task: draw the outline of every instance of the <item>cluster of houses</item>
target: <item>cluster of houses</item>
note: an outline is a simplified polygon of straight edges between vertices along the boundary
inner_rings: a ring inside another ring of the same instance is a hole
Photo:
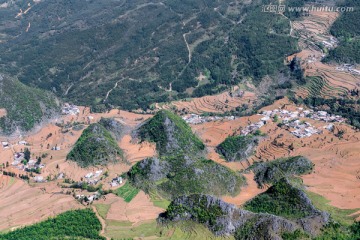
[[[80,113],[80,109],[76,106],[72,104],[65,103],[62,108],[62,114],[65,115],[76,115]]]
[[[285,126],[296,129],[290,132],[295,136],[299,138],[309,137],[315,134],[321,134],[322,132],[322,131],[314,127],[309,123],[304,121],[297,120],[293,121],[292,121],[284,123]]]
[[[258,130],[267,123],[268,120],[270,120],[270,118],[262,118],[261,121],[257,122],[258,123],[253,123],[245,127],[241,130],[241,134],[245,136],[252,133],[256,132]]]
[[[85,182],[89,184],[90,185],[95,185],[101,180],[99,179],[102,174],[103,171],[101,170],[97,170],[99,171],[91,172],[85,175]]]
[[[360,75],[360,70],[355,69],[355,66],[351,64],[344,64],[340,67],[336,67],[336,70],[348,72],[356,75]]]
[[[2,142],[1,143],[3,148],[6,149],[10,147],[10,146],[9,142],[4,142],[6,141]]]
[[[334,115],[330,114],[325,111],[316,111],[309,109],[311,110],[303,110],[303,108],[297,108],[297,111],[292,112],[292,111],[285,110],[281,109],[277,109],[268,111],[263,111],[261,115],[265,117],[261,120],[269,120],[271,116],[273,119],[276,115],[279,119],[280,117],[284,123],[287,122],[301,118],[309,118],[315,120],[327,122],[345,122],[346,119],[338,115]]]
[[[102,195],[98,192],[96,192],[94,193],[86,196],[82,194],[76,195],[75,197],[78,201],[87,203],[89,204],[96,200],[99,200],[101,196]]]
[[[329,40],[325,41],[326,40],[322,41],[322,43],[327,49],[333,49],[337,46],[339,42],[338,41],[335,37],[331,36]]]
[[[5,141],[4,141],[2,142],[1,143],[2,147],[5,149],[6,149],[10,148],[11,144],[9,142]],[[26,141],[22,140],[18,142],[18,145],[28,145],[28,143]]]
[[[192,125],[201,124],[207,122],[217,121],[225,119],[228,120],[234,120],[235,118],[235,116],[228,116],[224,117],[216,116],[202,116],[195,114],[191,114],[189,115],[181,117],[185,120],[185,122],[189,124],[194,124]]]
[[[323,121],[328,123],[339,122],[339,123],[344,122],[347,120],[340,116],[336,115],[331,115],[325,111],[303,110],[303,108],[298,108],[297,111],[292,112],[287,110],[279,109],[264,111],[260,114],[264,117],[262,117],[259,122],[250,124],[241,130],[241,134],[246,136],[247,135],[253,133],[258,130],[270,121],[276,118],[281,119],[281,125],[291,132],[295,136],[299,138],[309,137],[315,134],[321,134],[323,130],[320,130],[313,126],[308,122],[304,121],[300,121],[299,118],[308,118],[319,121]],[[333,127],[333,123],[324,127],[330,131]]]
[[[333,123],[334,122],[345,122],[345,119],[343,117],[336,115],[332,115],[324,111],[305,110],[302,108],[298,108],[297,111],[292,112],[287,110],[279,109],[272,110],[268,111],[263,111],[261,115],[265,116],[261,120],[262,124],[266,124],[266,122],[272,118],[277,118],[282,119],[282,125],[287,127],[288,130],[293,129],[291,133],[298,138],[309,137],[315,134],[320,134],[323,132],[316,128],[309,123],[304,121],[300,121],[299,118],[308,118],[319,121],[329,122]],[[330,128],[329,126],[325,126],[326,129]]]
[[[15,167],[20,170],[29,171],[31,171],[39,168],[41,169],[45,167],[45,165],[40,163],[39,165],[36,160],[31,159],[28,161],[23,161],[25,160],[25,156],[24,152],[16,152],[14,155],[14,160],[11,165]],[[27,164],[24,164],[25,163]]]

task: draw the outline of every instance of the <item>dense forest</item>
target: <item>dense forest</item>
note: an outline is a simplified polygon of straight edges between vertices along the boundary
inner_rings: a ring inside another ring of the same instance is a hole
[[[49,218],[48,220],[29,226],[12,231],[4,234],[0,234],[0,240],[27,240],[34,239],[38,240],[59,239],[92,239],[101,240],[106,238],[99,236],[99,233],[101,229],[101,224],[92,210],[88,209],[80,210],[69,211],[59,215],[54,218]]]

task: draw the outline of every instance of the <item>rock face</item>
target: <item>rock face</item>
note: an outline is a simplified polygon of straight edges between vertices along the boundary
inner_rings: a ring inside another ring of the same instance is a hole
[[[302,230],[312,235],[317,234],[318,228],[325,225],[328,221],[328,214],[317,211],[316,215],[310,216],[304,219],[296,220],[289,220],[282,217],[264,213],[254,213],[246,210],[240,209],[233,205],[226,203],[219,199],[208,195],[191,195],[177,198],[170,204],[166,213],[158,219],[160,222],[173,221],[192,220],[204,224],[217,235],[224,235],[222,236],[235,235],[235,239],[282,239],[281,235],[287,232],[291,233],[297,230]]]
[[[120,140],[123,134],[124,126],[118,121],[113,118],[101,118],[99,122],[100,126],[101,125],[112,134],[114,138],[118,141]]]
[[[293,157],[283,159],[279,159],[275,161],[269,162],[262,162],[254,164],[251,168],[255,174],[254,179],[261,188],[265,183],[273,183],[277,181],[281,178],[294,175],[301,175],[310,172],[313,168],[313,164],[310,160],[306,158],[301,156]]]
[[[122,150],[118,147],[117,143],[109,132],[101,125],[96,123],[97,124],[92,124],[86,129],[84,131],[69,154],[67,155],[67,159],[77,162],[79,166],[84,167],[92,166],[97,165],[105,165],[109,163],[113,163],[118,161],[122,156]]]
[[[258,138],[250,135],[246,136],[234,136],[226,138],[226,140],[219,145],[217,146],[216,151],[220,154],[224,156],[226,160],[230,162],[235,161],[240,161],[244,160],[253,154],[255,150],[258,143]]]

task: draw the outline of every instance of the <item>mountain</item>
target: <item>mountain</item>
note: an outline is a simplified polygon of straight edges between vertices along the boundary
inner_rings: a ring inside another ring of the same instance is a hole
[[[284,57],[298,51],[296,38],[290,36],[290,24],[288,19],[283,15],[261,12],[262,4],[277,3],[275,0],[258,1],[206,0],[127,0],[123,1],[111,0],[104,2],[89,0],[82,2],[73,0],[65,1],[47,0],[28,3],[21,1],[6,1],[0,9],[0,70],[19,78],[22,83],[52,91],[58,96],[75,104],[91,106],[93,110],[103,110],[112,106],[119,106],[124,109],[148,108],[152,103],[216,93],[245,80],[258,84],[267,75],[273,76],[287,68],[284,64]]]
[[[102,125],[96,123],[91,125],[85,129],[73,148],[67,156],[67,159],[74,161],[81,167],[85,167],[97,165],[105,165],[110,163],[114,163],[118,162],[119,158],[122,158],[122,151],[115,140],[112,136]]]
[[[135,135],[143,141],[155,142],[159,157],[149,158],[139,162],[128,172],[128,176],[133,185],[149,193],[155,191],[166,198],[170,199],[173,197],[195,193],[205,193],[219,196],[224,195],[234,195],[240,191],[240,187],[244,185],[245,181],[243,177],[238,173],[231,170],[226,167],[205,158],[205,146],[197,136],[192,131],[185,121],[178,116],[171,112],[163,110],[159,112],[152,118],[148,120],[135,131]]]
[[[46,91],[26,86],[15,78],[4,74],[0,74],[0,109],[6,109],[6,115],[0,117],[0,133],[10,134],[16,130],[26,131],[30,130],[43,120],[49,119],[60,113],[59,108],[58,101],[54,95]]]
[[[189,126],[182,118],[171,112],[166,110],[163,110],[158,112],[155,116],[147,121],[138,129],[137,134],[141,141],[148,141],[156,143],[157,150],[160,155],[167,155],[177,153],[195,154],[204,150],[205,146],[197,136],[193,134],[192,130]]]

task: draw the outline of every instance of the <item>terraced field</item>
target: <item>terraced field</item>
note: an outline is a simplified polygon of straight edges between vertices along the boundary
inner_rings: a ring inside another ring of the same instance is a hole
[[[337,47],[338,42],[329,32],[330,27],[339,15],[333,12],[310,12],[310,15],[292,23],[293,33],[300,38],[299,45],[302,50],[303,51],[290,57],[288,60],[295,56],[301,58],[301,63],[307,77],[307,83],[305,86],[301,86],[296,92],[297,95],[303,98],[313,96],[327,98],[337,97],[344,98],[354,98],[349,94],[349,90],[360,89],[360,75],[352,73],[346,70],[341,70],[340,66],[325,64],[321,62],[322,59],[325,55],[327,50]]]
[[[250,107],[256,98],[255,93],[245,91],[239,95],[229,93],[231,92],[226,92],[216,95],[190,99],[173,102],[169,104],[158,104],[155,106],[159,109],[176,109],[184,112],[197,114],[208,113],[222,113],[234,109],[242,104],[246,104]]]

